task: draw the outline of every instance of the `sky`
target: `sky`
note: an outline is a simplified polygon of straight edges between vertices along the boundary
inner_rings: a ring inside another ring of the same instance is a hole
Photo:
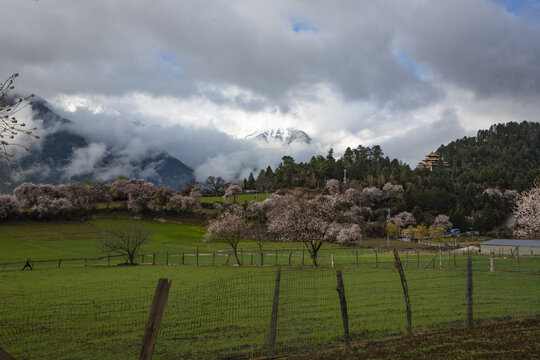
[[[338,156],[348,147],[381,145],[385,155],[409,163],[412,167],[440,145],[465,136],[471,136],[493,124],[514,121],[540,121],[540,1],[493,0],[307,1],[195,1],[191,0],[121,1],[99,0],[0,0],[0,9],[5,16],[0,24],[0,78],[18,71],[17,92],[34,93],[45,100],[57,111],[74,122],[73,129],[90,139],[89,149],[103,150],[103,143],[123,151],[134,149],[141,153],[161,148],[192,167],[200,181],[208,176],[241,177],[258,168],[275,167],[283,155],[291,155],[298,161],[308,161],[312,155],[325,155],[331,147]],[[312,144],[283,147],[255,144],[243,138],[251,132],[281,127],[303,129],[313,140]]]

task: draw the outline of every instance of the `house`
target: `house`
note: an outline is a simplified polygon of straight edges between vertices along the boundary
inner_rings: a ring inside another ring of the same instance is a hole
[[[514,256],[518,250],[520,255],[540,255],[540,240],[527,240],[505,239],[493,239],[480,244],[480,249],[481,254],[488,255],[493,252],[497,255],[509,255]]]

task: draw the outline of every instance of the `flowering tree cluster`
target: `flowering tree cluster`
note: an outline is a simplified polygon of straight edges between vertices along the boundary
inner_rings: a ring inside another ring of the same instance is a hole
[[[22,208],[26,210],[29,215],[40,218],[48,218],[58,216],[85,214],[95,206],[97,195],[99,190],[91,184],[81,184],[75,183],[58,185],[42,184],[23,183],[14,190],[14,195],[21,205]]]
[[[488,188],[484,190],[482,194],[491,197],[496,197],[501,198],[503,195],[503,193],[499,190],[495,188]]]
[[[453,224],[452,223],[447,215],[441,214],[434,219],[433,226],[445,229],[451,229]]]
[[[237,195],[242,193],[242,188],[241,184],[234,182],[229,185],[229,186],[225,192],[224,196],[223,194],[223,198],[226,202],[227,201],[232,198],[233,198],[233,202],[236,203],[236,199]]]
[[[326,183],[326,187],[330,195],[334,195],[339,193],[340,189],[339,185],[339,181],[335,179],[328,179]]]
[[[238,255],[238,244],[241,238],[246,234],[247,224],[242,210],[235,208],[234,210],[221,213],[218,217],[210,222],[205,237],[205,241],[225,241],[232,249],[238,265],[242,265]]]
[[[320,195],[312,199],[307,199],[300,193],[282,196],[272,200],[274,202],[267,213],[269,231],[278,235],[282,241],[302,241],[309,252],[314,266],[317,266],[317,253],[324,242],[337,242],[350,243],[361,239],[361,228],[357,224],[362,220],[358,207],[346,194]]]
[[[365,198],[366,202],[372,205],[380,201],[383,196],[383,191],[374,186],[370,186],[372,187],[367,187],[362,190],[362,196]]]
[[[387,182],[383,187],[382,191],[386,198],[397,198],[401,196],[404,192],[403,186],[401,185],[396,185],[389,182]]]
[[[19,202],[15,196],[11,195],[0,195],[0,220],[15,217],[19,215],[22,211],[22,207],[21,207]]]
[[[394,216],[393,220],[397,226],[398,225],[400,228],[404,228],[410,225],[416,225],[416,220],[414,216],[410,213],[405,211]]]
[[[195,213],[201,210],[200,198],[202,193],[200,186],[194,186],[188,196],[183,196],[176,193],[171,187],[163,185],[157,185],[138,179],[129,180],[121,178],[116,180],[111,184],[88,181],[82,184],[76,183],[58,185],[23,183],[14,190],[14,198],[2,198],[3,208],[8,209],[22,208],[28,216],[40,218],[49,218],[57,216],[78,216],[86,214],[95,208],[97,202],[104,202],[108,203],[113,200],[122,200],[127,202],[127,207],[130,211],[140,214],[158,213],[168,211],[178,213]],[[14,217],[18,212],[5,210],[4,217]],[[14,206],[13,199],[19,204]]]
[[[154,185],[153,183],[147,182],[141,179],[125,179],[121,178],[116,180],[111,184],[110,191],[113,200],[127,200],[127,205],[128,209],[136,213],[143,214],[154,213],[166,211],[182,212],[186,213],[197,212],[201,209],[200,199],[202,191],[199,185],[193,186],[189,195],[185,196],[176,193],[170,186],[162,185]]]
[[[537,181],[531,189],[522,193],[518,200],[513,213],[515,219],[514,230],[513,228],[514,233],[517,237],[524,238],[540,239],[540,181]]]
[[[202,208],[200,201],[200,197],[202,196],[202,190],[200,186],[196,185],[192,189],[189,194],[189,196],[183,196],[179,194],[175,194],[168,199],[167,205],[167,209],[173,211],[177,212],[190,213],[198,213]]]

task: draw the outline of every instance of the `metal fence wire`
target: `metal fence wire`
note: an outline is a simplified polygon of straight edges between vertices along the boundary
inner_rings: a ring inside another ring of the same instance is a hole
[[[330,268],[280,267],[278,299],[276,303],[277,267],[254,267],[200,286],[184,287],[179,283],[172,283],[154,352],[154,359],[237,359],[266,356],[270,350],[277,354],[287,354],[315,348],[342,345],[345,340],[340,301],[338,296],[336,270]],[[52,291],[14,295],[0,302],[0,347],[18,359],[132,359],[138,356],[155,285],[150,283],[121,284],[109,282],[65,288],[64,292]],[[348,267],[342,269],[350,336],[352,342],[406,333],[407,325],[404,296],[398,271],[390,268],[381,269]],[[436,269],[405,269],[412,312],[412,332],[423,332],[467,326],[466,288],[468,279],[464,270],[440,270],[438,264]],[[474,318],[476,322],[498,321],[512,316],[540,316],[540,277],[536,274],[475,271],[473,277]],[[276,320],[275,333],[271,326],[273,314]]]

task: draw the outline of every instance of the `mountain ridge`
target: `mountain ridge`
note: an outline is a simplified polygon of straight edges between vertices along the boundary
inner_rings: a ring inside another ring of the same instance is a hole
[[[164,151],[156,150],[149,150],[143,157],[136,159],[131,159],[125,154],[113,150],[111,146],[101,143],[90,142],[83,136],[73,132],[72,121],[55,113],[44,100],[38,99],[31,106],[33,117],[42,121],[42,128],[46,134],[38,141],[39,149],[34,149],[17,161],[17,171],[4,163],[0,163],[0,171],[5,174],[10,184],[0,183],[0,192],[7,193],[12,191],[15,187],[24,182],[60,184],[73,181],[82,182],[88,179],[103,181],[110,181],[119,176],[142,178],[153,183],[168,185],[176,189],[191,181],[193,177],[193,170],[178,159]],[[98,155],[91,167],[85,166],[75,171],[68,171],[76,165],[77,155],[84,162],[86,154],[90,162],[91,151],[97,151]]]

